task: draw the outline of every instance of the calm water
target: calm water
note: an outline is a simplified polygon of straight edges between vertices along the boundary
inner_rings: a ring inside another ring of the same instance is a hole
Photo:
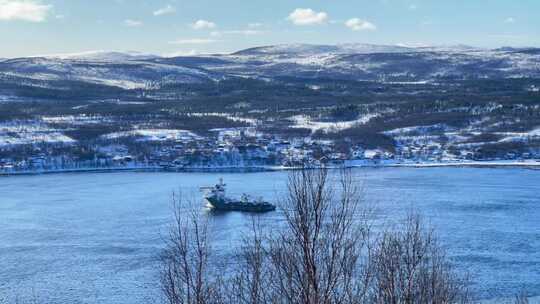
[[[283,192],[287,172],[267,173],[217,174],[147,173],[73,174],[0,178],[0,299],[26,299],[34,297],[49,303],[146,303],[159,301],[156,259],[163,245],[163,236],[170,218],[170,193],[181,188],[184,195],[198,197],[197,187],[214,183],[221,176],[228,182],[230,193],[237,195],[244,191],[271,199]],[[362,182],[366,198],[376,210],[376,216],[390,222],[399,220],[411,208],[421,211],[435,228],[448,248],[453,259],[473,274],[476,289],[483,298],[495,298],[509,296],[523,289],[536,296],[540,296],[540,171],[517,169],[432,168],[427,169],[390,168],[386,169],[359,169],[354,172]],[[249,222],[249,215],[235,213],[213,216],[218,250],[225,252],[235,245],[241,231]],[[279,225],[279,213],[262,215],[263,221]]]

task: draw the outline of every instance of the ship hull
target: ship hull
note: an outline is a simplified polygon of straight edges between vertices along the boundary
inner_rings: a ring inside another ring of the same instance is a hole
[[[206,200],[209,205],[214,209],[220,211],[233,211],[248,212],[261,213],[275,211],[276,207],[268,203],[247,203],[239,201],[230,200],[230,201],[221,200],[214,197],[207,197]]]

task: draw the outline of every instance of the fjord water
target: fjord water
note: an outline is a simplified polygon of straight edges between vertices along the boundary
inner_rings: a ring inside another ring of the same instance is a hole
[[[184,197],[193,197],[200,203],[198,187],[215,183],[220,177],[224,177],[232,196],[247,192],[273,200],[284,192],[287,172],[241,173],[125,173],[71,174],[0,177],[0,299],[35,299],[49,303],[146,303],[159,301],[158,266],[157,261],[171,217],[170,195],[173,191],[181,189]],[[448,250],[453,261],[471,273],[475,290],[484,299],[507,297],[526,289],[530,295],[540,296],[540,171],[519,169],[431,168],[420,169],[403,168],[355,169],[354,174],[362,185],[364,195],[379,222],[395,223],[412,209],[420,211],[437,231]],[[230,262],[229,254],[250,222],[250,216],[242,213],[210,214],[213,221],[213,237],[220,262]],[[281,225],[279,212],[258,216],[267,225]]]

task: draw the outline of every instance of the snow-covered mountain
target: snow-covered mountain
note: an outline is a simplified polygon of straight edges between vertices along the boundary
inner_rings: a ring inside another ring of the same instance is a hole
[[[226,57],[242,65],[230,66],[229,72],[260,75],[267,77],[284,76],[344,78],[350,80],[361,80],[400,79],[414,81],[428,81],[443,77],[462,78],[501,78],[534,77],[540,76],[540,57],[537,49],[513,50],[489,50],[460,45],[456,46],[421,47],[393,46],[362,44],[329,45],[283,45],[253,48],[235,53]]]
[[[399,53],[422,52],[430,51],[437,52],[468,52],[481,51],[485,49],[464,45],[445,45],[437,46],[415,45],[406,45],[402,44],[396,45],[383,45],[359,43],[344,43],[346,44],[328,45],[298,44],[288,44],[268,46],[257,47],[239,51],[232,55],[280,55],[278,54],[306,56],[325,53],[338,54],[359,54],[382,53]]]
[[[386,53],[403,52],[410,52],[415,50],[415,48],[411,47],[388,45],[358,44],[321,45],[301,44],[285,44],[283,45],[265,46],[252,48],[240,51],[233,54],[234,55],[251,55],[255,56],[282,55],[310,56],[318,54],[343,54],[366,53],[377,53],[382,52]]]
[[[67,58],[45,57],[38,57],[10,59],[0,63],[0,79],[5,82],[17,83],[30,86],[51,87],[65,86],[65,81],[94,84],[127,89],[151,89],[169,83],[195,83],[219,80],[222,76],[211,71],[206,71],[196,67],[188,67],[180,65],[172,65],[146,61],[157,57],[144,57],[144,60],[120,53],[108,53],[89,57],[73,57]]]
[[[130,51],[126,52],[114,51],[88,51],[90,52],[73,53],[52,55],[42,56],[43,57],[57,59],[82,60],[85,61],[98,61],[113,62],[133,60],[144,60],[156,58],[161,57],[157,55],[143,53],[139,52]]]
[[[103,51],[49,56],[0,60],[0,90],[13,90],[16,86],[69,89],[72,82],[125,89],[158,90],[164,86],[212,82],[239,77],[261,78],[265,81],[284,78],[311,79],[327,79],[361,81],[396,82],[431,82],[440,79],[493,79],[516,78],[540,78],[540,49],[530,48],[515,48],[483,49],[460,45],[431,47],[426,46],[384,45],[359,44],[322,45],[295,44],[257,47],[225,55],[207,55],[166,58],[154,55],[131,52],[107,52]]]

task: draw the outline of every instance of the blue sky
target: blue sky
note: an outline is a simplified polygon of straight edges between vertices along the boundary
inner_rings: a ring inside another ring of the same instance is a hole
[[[540,46],[540,1],[534,0],[323,0],[141,0],[0,0],[0,57],[12,57],[79,52],[97,50],[137,51],[158,54],[178,54],[228,52],[254,46],[287,43],[306,43],[321,44],[354,43],[435,45],[465,44],[482,47],[517,46]]]

